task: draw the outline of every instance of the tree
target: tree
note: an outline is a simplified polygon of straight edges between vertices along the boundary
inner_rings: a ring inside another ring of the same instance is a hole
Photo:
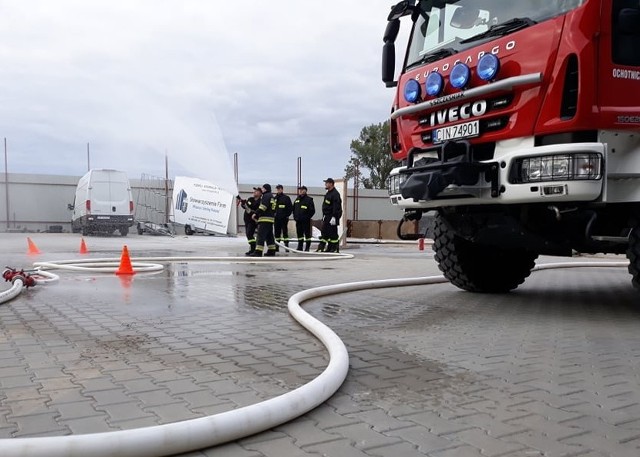
[[[389,121],[377,124],[372,124],[363,128],[360,133],[359,138],[352,140],[350,145],[351,155],[348,163],[345,168],[345,179],[356,178],[357,183],[367,189],[383,189],[387,187],[387,180],[391,171],[396,165],[390,153],[390,132]],[[368,172],[368,176],[364,174]]]

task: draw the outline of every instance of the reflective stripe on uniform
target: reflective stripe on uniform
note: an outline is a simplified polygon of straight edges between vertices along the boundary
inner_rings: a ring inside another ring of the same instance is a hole
[[[272,217],[263,217],[265,216],[258,218],[258,223],[263,223],[265,222],[270,223],[274,223],[275,219]]]

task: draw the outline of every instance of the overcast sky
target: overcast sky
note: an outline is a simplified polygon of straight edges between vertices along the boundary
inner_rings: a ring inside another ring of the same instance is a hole
[[[239,183],[296,184],[296,157],[302,157],[302,177],[305,184],[319,187],[325,177],[340,178],[350,155],[349,145],[364,126],[387,119],[394,91],[385,88],[380,79],[382,37],[392,0],[327,0],[320,2],[297,0],[246,0],[242,1],[198,0],[133,0],[129,1],[77,0],[0,0],[0,135],[7,138],[9,172],[81,175],[87,170],[87,143],[89,143],[91,168],[114,168],[126,171],[131,179],[146,174],[164,177],[164,154],[168,154],[170,176],[185,175],[211,180],[226,188],[232,185],[232,155],[239,154]]]

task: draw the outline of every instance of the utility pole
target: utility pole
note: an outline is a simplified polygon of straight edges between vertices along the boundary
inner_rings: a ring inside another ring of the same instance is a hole
[[[169,193],[169,183],[168,160],[168,153],[165,149],[165,224],[169,223],[170,202]]]
[[[90,171],[90,145],[88,141],[87,144],[87,171]]]
[[[355,160],[355,165],[354,188],[353,194],[354,204],[353,216],[353,220],[358,220],[358,211],[359,189],[359,183],[360,179],[359,172],[359,160]]]
[[[7,140],[5,136],[4,141],[4,156],[5,178],[5,185],[6,207],[6,226],[8,231],[10,227],[9,218],[10,220],[9,196],[9,190],[8,169],[8,165],[7,144]]]
[[[237,187],[239,183],[238,168],[238,154],[239,153],[235,152],[233,157],[234,163],[234,178],[236,185]]]
[[[239,193],[239,182],[238,184],[239,177],[239,173],[238,154],[239,153],[235,152],[233,157],[234,165],[234,178],[236,186],[236,189]],[[236,211],[236,235],[239,231],[240,222],[239,224],[240,217],[240,207],[239,207],[236,200],[236,206],[235,204]],[[246,232],[246,226],[245,229]]]
[[[298,189],[301,185],[302,187],[302,158],[299,156],[297,159],[297,185]]]

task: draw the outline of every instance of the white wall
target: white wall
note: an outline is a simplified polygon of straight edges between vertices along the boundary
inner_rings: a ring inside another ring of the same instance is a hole
[[[8,173],[8,186],[3,172],[0,176],[0,231],[46,231],[52,226],[61,225],[64,231],[70,231],[71,212],[67,208],[68,204],[73,203],[75,188],[80,176],[67,176]],[[148,180],[134,179],[130,177],[137,219],[159,223],[164,221],[164,202],[165,188],[163,180]],[[402,212],[390,204],[386,190],[372,190],[360,189],[358,201],[358,220],[399,220],[402,216]],[[322,201],[325,191],[323,186],[309,187],[308,193],[313,197],[317,209],[315,219],[320,219]],[[239,184],[240,195],[244,198],[252,195],[252,188],[263,184]],[[347,219],[353,219],[353,189],[349,189],[347,199]],[[294,201],[296,194],[296,186],[285,186],[284,190]],[[7,221],[7,207],[6,203],[7,187],[9,196],[9,212]],[[169,196],[173,188],[170,182]]]

